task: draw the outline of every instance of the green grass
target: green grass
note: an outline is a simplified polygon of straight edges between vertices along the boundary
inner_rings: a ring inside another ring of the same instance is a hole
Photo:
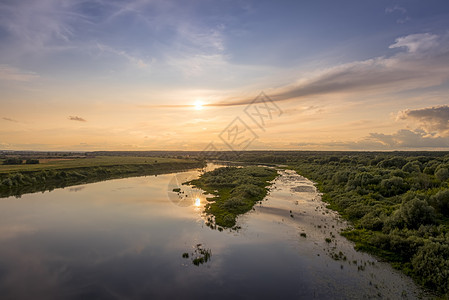
[[[166,163],[174,163],[185,162],[188,160],[171,158],[149,157],[116,156],[98,156],[100,157],[68,159],[41,159],[39,164],[32,164],[28,165],[24,164],[20,165],[0,165],[0,174],[15,172],[25,172],[43,170],[58,170],[78,168],[103,167],[107,166],[140,165],[156,165]]]

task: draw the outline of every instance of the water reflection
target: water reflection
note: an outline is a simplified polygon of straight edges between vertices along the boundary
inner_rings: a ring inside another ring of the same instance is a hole
[[[380,296],[394,299],[404,291],[413,299],[415,290],[409,281],[381,263],[367,266],[364,272],[356,268],[372,258],[354,251],[351,245],[338,237],[336,224],[311,189],[291,189],[292,187],[312,184],[287,172],[275,182],[268,198],[252,212],[241,217],[238,222],[244,228],[239,232],[210,230],[205,224],[202,213],[206,198],[200,191],[184,198],[189,205],[174,205],[169,193],[178,197],[177,193],[167,188],[175,175],[181,178],[200,175],[201,170],[181,173],[114,180],[85,185],[75,193],[61,188],[49,193],[24,195],[21,199],[7,198],[0,199],[0,291],[2,299],[145,299],[153,298],[174,299],[212,298],[216,299],[243,298],[304,298],[355,299]],[[213,253],[213,259],[209,256],[206,263],[195,265],[192,258],[206,259],[199,249]],[[342,252],[347,258],[341,270],[342,261],[333,259],[329,251]],[[336,236],[330,245],[322,238],[329,235],[330,230]],[[306,238],[300,236],[300,232],[307,232]],[[188,186],[182,186],[185,196]],[[188,252],[189,260],[182,256]]]

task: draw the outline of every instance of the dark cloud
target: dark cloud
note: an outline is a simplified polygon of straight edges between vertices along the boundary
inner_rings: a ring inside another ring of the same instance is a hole
[[[422,129],[428,132],[436,132],[442,134],[446,134],[449,130],[449,105],[444,105],[442,106],[438,106],[412,110],[410,109],[404,110],[398,113],[398,119],[405,120],[410,120],[418,122]]]
[[[307,149],[308,148],[314,148],[321,147],[333,149],[348,150],[402,150],[425,149],[431,150],[432,149],[445,149],[449,148],[449,138],[431,135],[421,130],[416,130],[414,131],[403,129],[392,134],[374,133],[370,133],[369,136],[357,141],[344,141],[321,143],[294,143],[292,145]]]
[[[69,116],[68,119],[72,121],[76,121],[85,122],[87,121],[85,119],[78,116]]]
[[[19,123],[17,122],[20,122],[16,120],[11,118],[5,117],[4,117],[1,119],[11,122]]]
[[[402,129],[393,134],[389,134],[371,133],[368,140],[377,141],[383,144],[387,147],[392,149],[409,148],[445,148],[449,147],[449,138],[431,135],[422,130],[413,130]]]

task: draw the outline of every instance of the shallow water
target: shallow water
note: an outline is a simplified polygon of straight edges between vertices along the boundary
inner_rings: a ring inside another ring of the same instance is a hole
[[[369,255],[356,252],[352,244],[337,233],[347,226],[335,213],[326,209],[311,182],[291,171],[281,171],[281,176],[275,180],[266,199],[251,212],[241,217],[237,223],[243,228],[237,232],[212,230],[205,225],[205,217],[202,213],[206,198],[201,191],[179,184],[199,176],[201,169],[189,172],[114,180],[40,193],[0,199],[0,294],[2,299],[184,299],[212,297],[216,299],[235,298],[282,298],[307,299],[416,298],[420,292],[409,279]],[[199,248],[211,251],[211,260],[197,266],[191,263]],[[172,192],[177,187],[182,188],[180,193]],[[185,252],[189,258],[182,258]]]

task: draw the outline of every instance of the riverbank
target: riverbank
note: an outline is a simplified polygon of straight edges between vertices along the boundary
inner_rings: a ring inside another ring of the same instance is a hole
[[[102,156],[98,157],[70,159],[54,159],[44,160],[38,164],[4,165],[0,165],[0,197],[18,196],[29,193],[42,192],[69,186],[106,180],[136,176],[151,175],[174,172],[205,166],[204,162],[196,160],[180,159],[155,157],[109,156]]]
[[[324,155],[299,160],[288,165],[300,174],[318,183],[318,188],[323,193],[323,201],[328,202],[328,207],[340,213],[342,217],[351,222],[352,227],[342,232],[343,236],[354,242],[356,249],[370,253],[390,263],[395,268],[407,274],[427,289],[437,292],[443,297],[448,297],[449,293],[449,239],[449,197],[448,182],[449,174],[447,157],[442,158],[421,156],[404,158],[392,155],[385,158],[372,157],[362,153],[351,157],[328,156]]]

